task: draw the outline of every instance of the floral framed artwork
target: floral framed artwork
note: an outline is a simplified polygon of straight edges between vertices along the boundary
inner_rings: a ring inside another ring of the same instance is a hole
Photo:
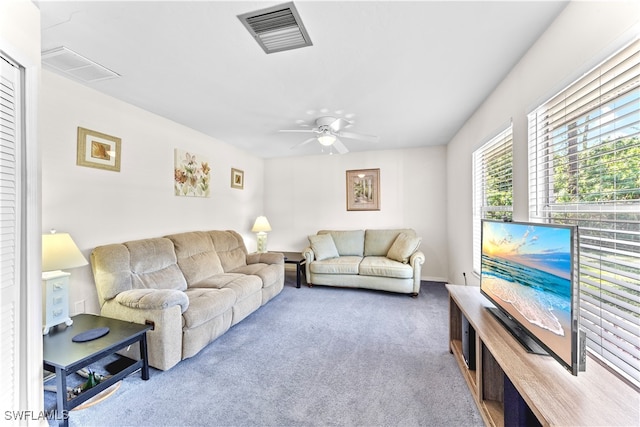
[[[371,211],[380,210],[380,168],[376,169],[346,170],[347,211]]]
[[[120,170],[121,148],[121,139],[110,135],[80,127],[77,127],[77,165],[119,172]]]
[[[175,149],[174,156],[174,191],[176,196],[203,197],[209,197],[210,193],[210,170],[209,162],[205,160],[199,155],[178,149]]]
[[[244,185],[244,171],[238,169],[232,168],[231,171],[231,188],[242,189],[243,189]]]

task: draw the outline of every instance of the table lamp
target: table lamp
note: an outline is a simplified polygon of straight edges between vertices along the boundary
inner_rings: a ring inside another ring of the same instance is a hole
[[[69,327],[73,322],[69,315],[69,273],[60,270],[69,269],[89,264],[68,233],[57,233],[53,229],[50,234],[42,234],[42,270],[43,292],[43,335],[47,335],[52,327],[64,322]]]
[[[264,216],[259,216],[256,220],[252,229],[252,232],[257,232],[257,250],[259,253],[263,253],[267,252],[267,233],[265,232],[271,231],[271,227],[266,217]]]

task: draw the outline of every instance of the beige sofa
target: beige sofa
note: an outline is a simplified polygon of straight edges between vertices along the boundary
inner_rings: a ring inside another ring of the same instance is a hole
[[[391,229],[389,230],[321,230],[315,235],[309,236],[310,245],[302,253],[306,261],[306,279],[309,286],[318,285],[358,288],[364,288],[410,294],[415,297],[420,291],[421,269],[426,257],[419,249],[421,240],[412,229]]]
[[[193,356],[207,345],[279,293],[284,286],[284,257],[278,253],[247,253],[242,237],[234,231],[197,231],[102,246],[92,250],[91,261],[102,316],[140,323],[152,323],[155,327],[147,333],[149,364],[165,371],[180,361]],[[138,358],[138,349],[134,348],[130,357]]]

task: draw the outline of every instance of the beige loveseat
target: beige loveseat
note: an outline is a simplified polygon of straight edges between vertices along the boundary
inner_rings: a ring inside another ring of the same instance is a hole
[[[101,246],[92,251],[91,262],[102,315],[108,317],[139,323],[152,323],[155,327],[147,333],[149,364],[165,371],[180,361],[193,356],[207,345],[279,293],[284,286],[284,257],[278,253],[247,253],[242,237],[236,231],[198,231]],[[131,357],[136,359],[139,353],[136,347]]]
[[[420,291],[421,269],[426,257],[419,249],[421,240],[412,229],[392,229],[390,230],[321,230],[315,235],[309,236],[310,245],[302,253],[306,261],[306,279],[309,286],[316,285],[373,289],[410,294],[415,297]]]

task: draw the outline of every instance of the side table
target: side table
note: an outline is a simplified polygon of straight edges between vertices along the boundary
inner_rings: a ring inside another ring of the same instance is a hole
[[[59,420],[59,426],[68,427],[68,421],[69,411],[116,383],[140,368],[142,380],[148,380],[149,374],[146,333],[153,326],[133,323],[89,314],[80,314],[72,318],[74,324],[64,327],[60,325],[51,329],[48,335],[43,336],[43,349],[44,369],[56,373],[56,390],[57,412],[63,418]],[[104,380],[96,386],[71,399],[67,399],[67,376],[79,370],[136,342],[140,344],[141,359],[114,375]],[[92,341],[82,342],[73,342],[72,338],[79,333],[92,329],[102,327],[109,327],[109,333]]]
[[[301,278],[302,268],[305,266],[306,262],[305,258],[300,253],[296,252],[281,252],[284,256],[284,262],[288,264],[296,264],[296,288],[301,288]]]

